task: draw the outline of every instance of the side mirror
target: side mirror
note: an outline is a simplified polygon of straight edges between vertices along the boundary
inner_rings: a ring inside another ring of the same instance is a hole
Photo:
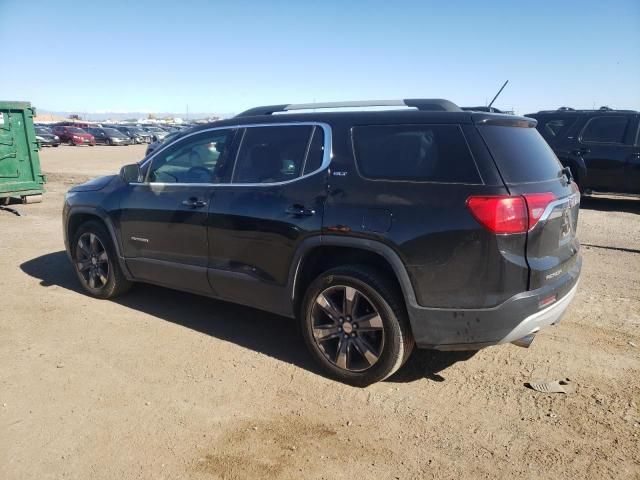
[[[136,164],[131,164],[123,166],[120,171],[120,177],[127,183],[137,183],[142,181],[142,175],[141,170],[139,164],[135,163]]]

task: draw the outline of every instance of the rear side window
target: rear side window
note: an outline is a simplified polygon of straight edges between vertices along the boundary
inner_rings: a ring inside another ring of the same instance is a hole
[[[290,126],[276,126],[254,127],[247,128],[242,139],[233,176],[233,183],[270,183],[281,182],[294,179],[302,175],[307,154],[315,127],[310,125],[294,125]]]
[[[564,136],[569,129],[576,121],[576,116],[572,117],[556,117],[543,119],[539,119],[537,128],[540,133],[547,141],[551,141],[557,138]]]
[[[629,121],[625,116],[602,116],[590,119],[582,132],[581,139],[582,143],[624,143],[625,136]]]
[[[481,183],[480,176],[461,129],[456,125],[388,125],[384,126],[362,126],[353,128],[353,145],[359,171],[365,178],[378,179],[454,183]]]
[[[511,184],[545,181],[560,177],[562,166],[553,151],[535,128],[516,127],[512,126],[485,125],[477,127],[490,151],[505,182]]]

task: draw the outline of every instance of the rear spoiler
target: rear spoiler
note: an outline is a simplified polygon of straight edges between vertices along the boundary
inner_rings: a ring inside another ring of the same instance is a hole
[[[494,114],[477,112],[473,112],[471,116],[473,123],[477,125],[490,125],[505,126],[529,128],[536,128],[538,121],[532,118],[510,115]]]

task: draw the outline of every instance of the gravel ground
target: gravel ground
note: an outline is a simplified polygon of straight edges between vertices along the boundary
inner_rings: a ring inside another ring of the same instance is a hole
[[[314,478],[337,479],[386,478],[640,478],[640,201],[605,198],[584,199],[578,231],[583,245],[584,268],[579,292],[560,325],[543,331],[528,350],[510,345],[473,352],[416,352],[407,365],[390,380],[360,390],[321,377],[306,353],[292,321],[251,309],[143,284],[115,301],[100,301],[82,294],[63,250],[60,216],[64,192],[73,184],[92,176],[111,172],[142,157],[145,147],[63,147],[41,151],[42,166],[50,178],[43,203],[16,207],[26,216],[18,217],[0,211],[0,479],[260,478],[265,479]],[[557,379],[567,377],[577,386],[574,394],[541,394],[525,388],[524,383],[535,378]]]

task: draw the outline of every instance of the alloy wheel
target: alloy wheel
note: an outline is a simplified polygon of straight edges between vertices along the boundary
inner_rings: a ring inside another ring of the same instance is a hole
[[[107,251],[97,235],[90,232],[86,232],[79,237],[76,247],[76,266],[85,283],[92,289],[98,289],[102,288],[107,284],[109,277],[109,267]]]
[[[342,369],[354,372],[361,372],[370,368],[378,362],[384,347],[384,326],[380,314],[370,299],[361,291],[354,287],[343,285],[335,285],[324,290],[318,294],[311,310],[311,324],[314,342],[329,362]]]

